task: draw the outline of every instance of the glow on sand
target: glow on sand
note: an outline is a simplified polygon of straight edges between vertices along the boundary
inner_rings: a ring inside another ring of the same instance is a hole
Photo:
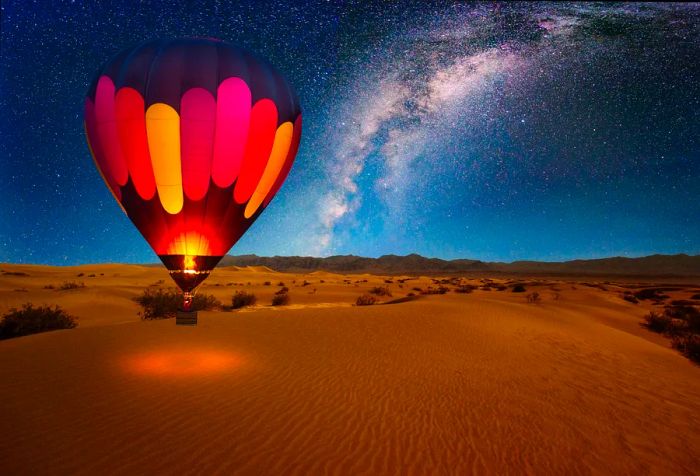
[[[233,372],[241,367],[244,363],[244,359],[239,355],[228,351],[199,348],[176,348],[148,351],[131,355],[123,360],[124,368],[127,372],[143,376],[186,377],[208,376]]]

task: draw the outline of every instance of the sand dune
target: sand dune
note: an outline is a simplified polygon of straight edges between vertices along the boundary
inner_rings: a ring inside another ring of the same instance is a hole
[[[26,302],[59,304],[82,319],[79,328],[0,341],[0,399],[3,403],[0,424],[0,474],[521,474],[641,474],[695,474],[700,456],[700,369],[670,348],[666,340],[638,326],[650,304],[631,304],[619,298],[622,288],[610,283],[603,289],[568,281],[543,281],[525,286],[542,294],[541,304],[528,304],[523,294],[495,290],[425,296],[418,300],[390,306],[351,307],[356,297],[373,286],[388,285],[396,298],[432,284],[430,278],[384,284],[385,277],[320,273],[294,275],[263,270],[225,268],[216,271],[202,290],[228,300],[236,289],[254,290],[260,305],[242,312],[202,312],[198,327],[176,327],[173,320],[141,321],[131,299],[147,285],[171,285],[161,268],[118,265],[99,265],[70,268],[1,265],[0,310]],[[280,281],[289,287],[293,305],[281,309],[267,306]],[[84,281],[87,287],[66,292],[43,288],[67,280]],[[681,298],[698,287],[674,291]]]

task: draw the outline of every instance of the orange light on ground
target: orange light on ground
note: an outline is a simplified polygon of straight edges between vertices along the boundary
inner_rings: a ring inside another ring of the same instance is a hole
[[[189,377],[206,376],[229,373],[241,367],[245,360],[239,355],[226,351],[207,349],[167,349],[140,353],[130,356],[124,360],[124,368],[127,372],[144,376],[175,377]]]

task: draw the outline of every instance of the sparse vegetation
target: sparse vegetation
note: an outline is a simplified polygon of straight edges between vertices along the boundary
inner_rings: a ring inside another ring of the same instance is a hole
[[[538,292],[531,292],[526,296],[527,300],[528,303],[537,304],[541,302],[541,298]]]
[[[440,294],[438,295],[446,294],[449,290],[450,289],[446,287],[441,285],[436,288],[434,288],[430,286],[427,287],[427,289],[421,291],[421,294],[428,295],[433,295]]]
[[[84,275],[84,273],[82,272],[78,274],[77,273],[77,277],[83,277]]]
[[[30,303],[25,303],[21,309],[13,308],[0,319],[0,339],[6,339],[55,330],[75,328],[77,325],[77,318],[67,313],[59,307],[43,306],[35,307]]]
[[[265,286],[271,286],[272,283],[270,281],[266,281],[262,284]]]
[[[373,305],[377,303],[377,298],[374,296],[369,294],[366,294],[359,296],[356,301],[356,306],[362,306]]]
[[[633,294],[639,300],[649,300],[660,301],[668,298],[670,296],[663,294],[662,289],[656,288],[646,288],[638,291]]]
[[[386,296],[391,297],[392,295],[390,291],[388,286],[378,286],[371,288],[368,292],[375,295],[380,296]]]
[[[454,290],[455,293],[468,294],[472,292],[473,290],[477,288],[477,287],[473,285],[466,284],[464,285],[458,285]]]
[[[622,295],[622,299],[634,304],[638,304],[640,302],[639,301],[631,292],[627,291]]]
[[[284,286],[281,288],[276,292],[274,293],[277,295],[285,294],[288,293],[289,289],[288,287]]]
[[[86,287],[84,283],[82,282],[67,281],[63,283],[58,287],[58,290],[71,290],[75,289],[84,288]]]
[[[271,304],[273,306],[280,306],[287,305],[289,304],[291,299],[290,298],[289,294],[285,293],[276,293],[273,297]]]
[[[524,285],[520,284],[517,284],[513,286],[512,291],[513,292],[515,293],[526,292],[526,289]]]
[[[693,306],[682,306],[666,306],[662,314],[654,311],[650,312],[644,319],[643,325],[651,331],[664,334],[672,339],[672,346],[688,358],[696,362],[700,362],[700,310]]]
[[[42,288],[45,289],[51,290],[55,289],[55,286],[51,284],[47,284],[49,285],[46,285]]]
[[[232,298],[232,309],[239,309],[245,307],[254,305],[257,301],[256,297],[253,293],[249,293],[244,291],[237,291]]]
[[[31,276],[27,273],[23,272],[16,272],[6,271],[2,271],[2,274],[5,276],[25,277]]]
[[[146,288],[140,296],[132,299],[142,307],[141,318],[147,320],[171,318],[175,316],[182,304],[182,295],[176,288],[166,289],[160,289]],[[221,307],[221,303],[212,295],[202,294],[196,294],[193,298],[191,309],[194,311],[217,309]]]

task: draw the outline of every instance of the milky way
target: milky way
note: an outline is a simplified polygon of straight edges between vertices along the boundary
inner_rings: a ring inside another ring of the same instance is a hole
[[[21,8],[19,2],[2,2],[2,136],[3,180],[11,189],[0,210],[0,261],[71,263],[94,261],[155,261],[152,253],[116,206],[94,170],[82,137],[80,110],[86,85],[99,63],[118,49],[145,39],[166,36],[216,36],[267,56],[295,85],[304,109],[305,127],[301,149],[286,186],[232,252],[266,254],[357,254],[375,256],[387,253],[476,258],[492,260],[539,259],[700,252],[700,63],[700,10],[697,5],[500,4],[392,3],[271,3],[231,6],[213,1],[198,9],[145,3],[140,8],[62,5],[53,13],[42,7]]]

